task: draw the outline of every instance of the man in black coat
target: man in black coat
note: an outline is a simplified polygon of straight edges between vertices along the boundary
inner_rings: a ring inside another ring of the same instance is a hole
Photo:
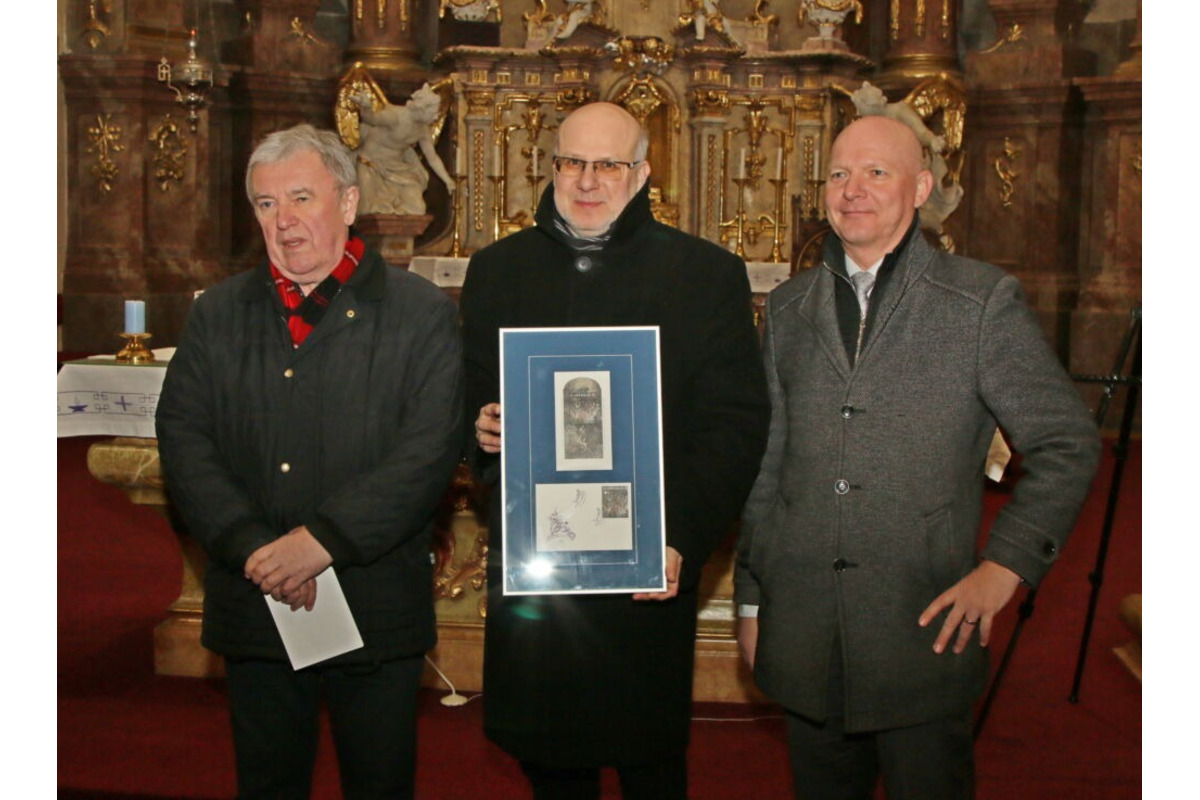
[[[438,288],[416,276],[389,266],[350,231],[359,196],[353,157],[334,134],[303,125],[267,136],[250,157],[246,189],[265,238],[268,262],[210,288],[196,301],[166,376],[156,419],[166,485],[187,529],[208,554],[202,642],[225,657],[240,798],[308,798],[316,748],[319,700],[325,695],[346,798],[412,798],[415,770],[416,700],[425,652],[436,643],[430,551],[433,515],[461,452],[462,388],[461,352],[455,306]],[[294,672],[267,603],[283,602],[301,616],[327,600],[317,594],[317,576],[332,568],[363,641],[363,647]]]
[[[650,213],[646,135],[635,119],[619,106],[597,102],[574,111],[559,127],[553,182],[542,197],[534,227],[502,239],[473,256],[460,300],[466,362],[468,415],[478,414],[470,450],[477,478],[489,483],[499,479],[500,430],[498,330],[504,327],[660,326],[667,558],[665,592],[628,595],[505,596],[502,592],[502,513],[499,490],[493,492],[489,529],[489,588],[484,667],[485,733],[521,762],[538,798],[599,798],[599,768],[616,766],[625,798],[685,798],[698,580],[703,565],[737,517],[757,471],[766,440],[768,406],[744,262],[724,249],[655,221]]]

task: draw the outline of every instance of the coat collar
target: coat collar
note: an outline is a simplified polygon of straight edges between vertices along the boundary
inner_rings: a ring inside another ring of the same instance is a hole
[[[622,211],[613,225],[612,234],[603,250],[615,249],[629,244],[646,223],[653,220],[649,195],[650,183],[648,179]],[[554,201],[553,181],[543,191],[535,217],[538,229],[554,240],[566,245],[566,241],[555,225],[555,219],[559,214]]]
[[[362,260],[344,287],[352,289],[359,300],[376,301],[382,299],[386,285],[386,265],[378,251],[368,245],[365,250]],[[265,296],[275,296],[274,280],[271,275],[268,262],[264,260],[254,270],[253,278],[244,285],[241,295],[242,302],[253,302],[261,299]],[[358,236],[357,232],[351,227],[351,236]]]
[[[817,333],[826,354],[842,375],[849,375],[850,366],[838,325],[835,295],[835,284],[837,280],[847,281],[844,249],[841,241],[831,230],[824,243],[821,270],[813,285],[811,302],[802,304],[798,310],[807,317]],[[919,228],[919,217],[915,216],[900,246],[885,258],[894,259],[890,267],[894,272],[875,312],[859,359],[866,359],[875,343],[887,328],[896,310],[913,284],[924,274],[936,252],[926,241]]]

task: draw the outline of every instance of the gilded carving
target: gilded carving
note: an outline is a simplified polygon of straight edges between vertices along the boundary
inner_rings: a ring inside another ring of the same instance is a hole
[[[915,34],[917,38],[924,37],[926,10],[925,0],[916,0],[914,16],[914,22]]]
[[[490,114],[492,108],[495,102],[495,93],[491,91],[469,90],[465,92],[467,106],[467,115],[479,115]]]
[[[763,26],[777,24],[777,16],[773,14],[765,14],[763,10],[767,3],[767,0],[756,0],[755,6],[751,15],[746,20],[757,26]]]
[[[692,93],[692,105],[695,113],[700,114],[726,113],[730,107],[729,91],[719,89],[693,88]]]
[[[111,31],[105,21],[100,18],[102,14],[107,14],[111,12],[110,0],[89,0],[87,11],[88,16],[83,26],[81,36],[89,47],[93,49],[97,48],[105,38],[111,35]]]
[[[1013,169],[1014,161],[1022,155],[1022,150],[1014,145],[1009,137],[1005,137],[1001,154],[993,161],[993,168],[1000,182],[998,191],[1001,207],[1007,209],[1011,207],[1017,180],[1021,173]]]
[[[319,38],[311,31],[305,28],[303,20],[299,17],[293,17],[290,22],[290,29],[286,37],[298,39],[304,45],[314,44],[321,47],[329,47],[330,45]]]
[[[1131,167],[1140,180],[1142,176],[1142,144],[1140,139],[1136,146],[1136,150],[1131,159]]]
[[[494,12],[496,16],[496,22],[503,22],[500,0],[440,0],[438,18],[444,18],[447,10],[451,12],[452,17],[456,20],[479,22],[486,21],[488,16]]]
[[[178,127],[170,115],[165,115],[149,136],[149,140],[153,146],[154,178],[162,192],[170,190],[171,182],[182,183],[185,173],[185,160],[187,149]]]
[[[900,30],[900,0],[891,0],[890,7],[890,22],[889,26],[890,32],[890,37],[892,41],[898,41]]]
[[[950,0],[943,0],[941,19],[941,37],[943,41],[949,41],[951,33],[950,14]]]
[[[995,52],[1009,45],[1015,44],[1024,40],[1024,29],[1019,23],[1013,22],[1001,35],[998,41],[981,53],[990,53]]]
[[[473,182],[476,186],[482,185],[485,173],[484,156],[484,130],[474,130],[471,149],[472,155],[472,170],[475,177]],[[472,198],[474,229],[479,232],[483,231],[484,199],[484,191],[473,191]]]
[[[662,74],[671,64],[675,55],[674,47],[656,36],[648,37],[622,37],[606,44],[604,50],[614,57],[614,66],[619,70],[641,75],[649,73]]]
[[[119,169],[116,163],[110,158],[110,154],[122,152],[125,148],[119,141],[122,135],[122,130],[119,126],[111,124],[110,113],[96,116],[96,125],[86,128],[91,144],[84,150],[88,154],[96,154],[96,162],[89,170],[97,177],[100,190],[106,194],[111,191]]]
[[[555,102],[556,110],[567,112],[577,107],[590,102],[591,96],[591,90],[585,86],[575,86],[561,89],[557,92]]]

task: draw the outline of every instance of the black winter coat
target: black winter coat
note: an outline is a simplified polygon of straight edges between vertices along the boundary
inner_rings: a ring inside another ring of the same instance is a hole
[[[634,601],[627,595],[503,597],[500,491],[493,492],[490,514],[489,588],[484,671],[486,734],[513,755],[549,766],[591,766],[645,762],[681,754],[686,748],[690,717],[697,586],[703,564],[736,520],[755,477],[766,442],[769,409],[744,262],[728,251],[653,220],[645,186],[615,222],[614,234],[586,272],[575,268],[575,255],[554,228],[553,190],[548,186],[537,213],[537,226],[511,235],[474,254],[461,296],[467,381],[467,417],[474,419],[482,405],[499,400],[498,329],[507,327],[660,326],[667,544],[683,554],[680,596],[666,602]],[[469,441],[476,475],[486,482],[499,478],[498,456],[485,456]]]
[[[188,531],[208,553],[202,643],[225,656],[285,659],[286,655],[262,594],[243,574],[244,562],[256,549],[304,524],[328,551],[365,644],[364,648],[338,657],[341,664],[419,655],[436,643],[430,553],[433,513],[446,488],[460,452],[462,395],[461,351],[454,304],[440,290],[417,276],[386,265],[378,253],[370,250],[304,343],[294,349],[267,264],[214,285],[196,301],[167,373],[156,416],[159,447],[169,495]]]

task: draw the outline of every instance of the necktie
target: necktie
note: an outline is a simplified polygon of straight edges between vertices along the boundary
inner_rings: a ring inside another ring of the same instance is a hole
[[[864,270],[860,270],[851,277],[860,308],[860,318],[866,318],[869,297],[875,281],[875,277],[871,272]]]

